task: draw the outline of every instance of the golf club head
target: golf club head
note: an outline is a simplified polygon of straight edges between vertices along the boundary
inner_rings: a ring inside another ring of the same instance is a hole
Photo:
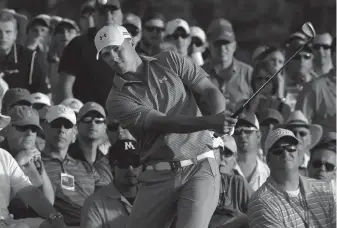
[[[302,27],[302,31],[309,37],[312,38],[316,36],[316,33],[314,28],[311,22],[308,22],[304,23]]]

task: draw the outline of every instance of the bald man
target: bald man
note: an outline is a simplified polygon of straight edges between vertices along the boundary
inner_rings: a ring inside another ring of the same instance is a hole
[[[313,45],[314,63],[314,69],[316,73],[320,76],[324,74],[327,74],[332,68],[331,50],[330,47],[332,42],[332,38],[330,34],[328,33],[323,33],[321,34],[317,34],[313,41]]]

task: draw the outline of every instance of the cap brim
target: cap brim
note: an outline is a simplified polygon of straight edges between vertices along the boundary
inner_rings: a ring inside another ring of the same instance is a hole
[[[22,126],[26,126],[30,125],[35,126],[42,130],[42,128],[39,124],[30,122],[30,121],[25,120],[22,120],[18,121],[13,121],[12,123],[15,125]]]
[[[63,118],[64,119],[68,120],[69,121],[74,125],[76,125],[76,118],[75,120],[71,120],[67,115],[61,114],[61,115],[54,117],[56,118],[50,119],[49,118],[48,123],[50,123],[57,119]]]

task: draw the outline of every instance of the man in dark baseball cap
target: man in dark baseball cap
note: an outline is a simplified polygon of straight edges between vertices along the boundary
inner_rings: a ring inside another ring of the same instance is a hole
[[[31,96],[30,92],[26,89],[22,88],[12,88],[8,90],[7,90],[3,98],[2,109],[2,113],[6,114],[10,109],[17,105],[23,105],[30,106],[32,105],[31,100]]]

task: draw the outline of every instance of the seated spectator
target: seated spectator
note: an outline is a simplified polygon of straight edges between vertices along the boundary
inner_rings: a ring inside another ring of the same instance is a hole
[[[191,44],[190,44],[188,53],[191,58],[197,65],[201,66],[204,64],[203,53],[205,52],[206,48],[206,43],[207,43],[205,31],[199,27],[195,26],[193,26],[190,28],[191,32]]]
[[[268,136],[265,145],[265,151],[267,151],[267,163],[271,171],[270,176],[266,182],[252,195],[248,207],[248,211],[249,227],[254,228],[281,227],[285,228],[306,227],[336,227],[336,206],[330,184],[309,178],[300,175],[298,168],[298,154],[297,147],[299,141],[290,130],[279,128],[272,131]]]
[[[61,228],[66,227],[63,221],[63,216],[56,212],[49,200],[35,187],[31,183],[28,177],[24,173],[13,157],[4,149],[0,149],[0,181],[1,183],[0,188],[1,202],[2,202],[0,214],[1,222],[1,227],[18,227],[23,228],[46,227],[57,227]],[[47,219],[49,220],[44,222],[40,219],[37,220],[29,218],[17,220],[14,220],[12,215],[9,214],[8,208],[11,197],[12,198],[18,196],[25,204],[30,206],[37,214],[40,218]],[[0,131],[9,124],[11,120],[9,117],[0,114]]]
[[[26,47],[33,51],[35,51],[40,52],[44,54],[44,57],[46,57],[46,53],[48,52],[50,43],[51,27],[50,23],[51,17],[48,15],[44,14],[40,14],[33,18],[29,23],[27,27],[27,36]]]
[[[334,38],[331,48],[333,68],[328,74],[322,76],[318,79],[311,82],[305,85],[302,92],[299,95],[298,100],[296,104],[296,110],[301,110],[307,118],[310,123],[322,125],[324,132],[336,132],[336,38]]]
[[[9,115],[11,118],[11,123],[5,130],[5,140],[2,144],[1,147],[9,152],[15,159],[22,170],[29,179],[33,186],[39,188],[48,200],[53,204],[54,202],[54,192],[51,183],[41,160],[41,153],[35,148],[35,142],[38,129],[40,129],[38,112],[30,107],[24,106],[16,106],[9,111]],[[15,219],[31,217],[37,217],[37,213],[23,203],[20,199],[13,199],[9,207],[10,214],[13,214]]]
[[[126,226],[131,210],[132,204],[138,189],[138,176],[142,167],[133,167],[128,164],[119,157],[118,154],[123,154],[128,153],[128,150],[132,150],[136,148],[135,142],[128,140],[117,140],[111,148],[109,155],[111,168],[115,176],[114,182],[99,190],[87,199],[83,207],[81,215],[81,228],[103,227],[108,228],[123,228]],[[124,146],[128,144],[128,148]]]
[[[47,66],[43,56],[21,45],[16,43],[17,35],[18,34],[17,21],[12,13],[4,11],[0,11],[0,30],[2,34],[8,34],[6,41],[1,43],[0,48],[0,54],[2,57],[0,61],[0,73],[2,73],[4,79],[10,88],[18,87],[27,89],[31,92],[41,92],[48,93],[49,91],[46,78],[47,76]]]
[[[333,192],[336,200],[336,132],[328,132],[323,138],[315,147],[311,149],[311,154],[310,159],[308,165],[308,171],[309,177],[322,180],[327,182],[331,182],[333,188]]]
[[[223,136],[224,143],[224,147],[221,149],[219,154],[216,154],[216,158],[219,163],[221,179],[220,192],[219,202],[216,210],[213,215],[209,226],[210,228],[217,227],[248,227],[248,219],[246,215],[247,213],[248,201],[253,191],[244,178],[238,175],[235,175],[233,170],[236,163],[237,153],[237,147],[234,138],[230,136]]]
[[[40,131],[40,129],[37,133],[36,142],[36,147],[39,151],[43,151],[45,147],[45,135],[44,130]],[[47,126],[46,119],[46,114],[50,106],[46,106],[39,110],[38,111],[40,122],[40,126],[41,126],[43,130],[46,124]]]
[[[38,93],[31,94],[31,96],[30,100],[32,104],[32,107],[38,111],[46,106],[51,106],[51,101],[49,97],[45,94],[41,93],[38,92]]]
[[[55,208],[63,214],[67,225],[76,226],[80,226],[80,213],[83,205],[86,198],[94,193],[96,189],[96,186],[101,186],[105,184],[105,182],[101,184],[101,178],[95,169],[89,164],[73,158],[68,154],[68,150],[70,143],[75,139],[75,133],[76,117],[74,111],[63,105],[58,105],[56,106],[52,106],[48,109],[46,117],[47,123],[44,128],[46,140],[46,145],[42,154],[42,158],[44,165],[52,184],[55,194]]]
[[[31,94],[30,93],[27,89],[19,88],[10,88],[5,94],[3,98],[2,109],[2,113],[7,114],[10,109],[18,105],[23,106],[32,106],[31,98]]]
[[[297,110],[290,115],[288,120],[282,125],[278,126],[289,130],[293,132],[296,137],[300,142],[297,149],[299,157],[299,169],[301,174],[306,176],[308,175],[307,170],[307,166],[309,161],[310,155],[310,151],[320,140],[322,136],[322,127],[318,125],[314,124],[309,124],[308,120],[300,110]]]
[[[123,15],[123,24],[122,26],[126,28],[127,32],[128,31],[132,38],[134,47],[136,47],[140,41],[142,36],[142,23],[140,17],[132,13],[127,13]]]
[[[78,114],[80,109],[82,108],[83,104],[81,101],[75,98],[68,98],[63,101],[62,102],[61,104],[72,109],[75,113],[77,116]]]
[[[97,103],[93,102],[87,102],[80,110],[77,119],[77,127],[78,133],[76,142],[70,146],[68,154],[74,158],[82,161],[87,162],[95,168],[100,175],[102,179],[105,179],[107,183],[112,182],[113,178],[112,176],[108,158],[100,149],[100,145],[104,142],[106,134],[106,114],[103,107]]]
[[[259,123],[255,115],[251,113],[247,113],[240,116],[238,119],[233,136],[236,142],[238,148],[237,159],[237,163],[234,168],[236,174],[240,175],[246,179],[250,186],[255,192],[265,182],[269,175],[270,171],[268,167],[265,163],[260,160],[259,156],[259,152],[261,136],[260,128]]]

